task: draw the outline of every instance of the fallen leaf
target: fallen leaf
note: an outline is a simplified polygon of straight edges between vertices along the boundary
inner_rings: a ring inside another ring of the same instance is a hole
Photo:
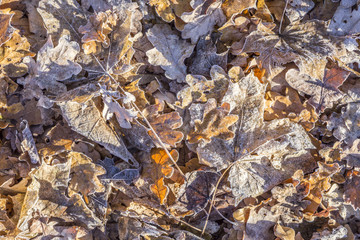
[[[245,9],[256,8],[256,0],[248,0],[244,1],[238,0],[225,0],[221,7],[223,10],[227,18],[231,18],[234,14],[242,13]]]
[[[232,139],[235,135],[233,131],[229,130],[229,127],[238,121],[239,117],[235,115],[229,115],[230,106],[228,103],[224,103],[218,108],[215,99],[209,99],[205,106],[205,108],[202,121],[197,119],[194,121],[195,129],[188,134],[188,139],[187,139],[190,144],[201,142],[205,144],[210,142],[213,137],[219,138],[224,140],[228,140]]]
[[[280,225],[281,224],[276,224],[274,228],[274,235],[282,240],[294,240],[295,238],[295,233],[294,229],[293,229],[289,227],[285,227]]]
[[[208,35],[213,29],[215,25],[220,26],[226,22],[226,18],[221,9],[221,5],[222,1],[216,0],[207,0],[202,3],[195,8],[194,11],[188,13],[186,12],[181,15],[181,19],[185,22],[184,28],[182,30],[182,38],[187,39],[191,39],[191,44],[196,44],[201,36]]]
[[[173,112],[162,114],[158,113],[164,110],[164,103],[157,103],[159,104],[152,105],[146,108],[143,112],[144,115],[147,119],[163,143],[168,148],[172,147],[176,147],[177,143],[181,142],[184,136],[182,132],[174,130],[182,126],[182,119],[178,112]],[[152,130],[148,130],[148,133],[153,140],[157,146],[162,147]]]
[[[57,102],[61,109],[62,114],[66,121],[73,130],[78,133],[88,138],[93,141],[98,143],[102,145],[113,154],[119,157],[132,165],[137,166],[138,163],[127,149],[125,145],[119,136],[107,125],[105,121],[96,107],[94,102],[90,100],[84,103],[79,103],[70,99],[66,101]]]
[[[0,13],[0,26],[1,24],[0,33],[0,47],[5,43],[11,39],[13,32],[14,34],[15,29],[11,24],[11,20],[14,14],[10,14],[3,10],[1,10]]]
[[[360,209],[360,198],[358,190],[360,182],[360,174],[358,171],[352,170],[347,174],[347,179],[345,183],[344,190],[344,199],[346,203],[350,203],[354,208],[356,211],[359,207]]]
[[[290,69],[286,74],[286,80],[290,86],[302,93],[312,96],[309,100],[309,103],[315,107],[318,112],[322,112],[326,108],[331,108],[336,101],[343,97],[343,93],[338,89],[342,84],[346,80],[350,74],[349,72],[338,67],[334,67],[330,69],[326,68],[324,74],[323,79],[321,80],[313,78],[306,74],[302,74],[298,71],[294,69]]]
[[[174,31],[172,31],[169,25],[161,24],[157,24],[152,28],[147,31],[146,35],[147,37],[154,47],[154,48],[146,52],[148,59],[149,63],[157,66],[161,66],[165,71],[165,75],[170,79],[175,80],[180,83],[185,81],[186,73],[186,67],[183,61],[190,56],[193,51],[194,46],[183,40],[179,39],[179,38]]]

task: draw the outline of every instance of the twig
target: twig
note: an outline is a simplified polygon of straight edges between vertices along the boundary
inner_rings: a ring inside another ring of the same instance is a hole
[[[283,12],[279,27],[279,34],[281,34],[281,31],[283,20],[284,19],[286,10],[288,3],[289,0],[286,0],[286,2]]]

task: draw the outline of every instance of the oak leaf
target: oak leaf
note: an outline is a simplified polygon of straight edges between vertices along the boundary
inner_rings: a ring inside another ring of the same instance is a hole
[[[169,178],[173,175],[174,169],[172,166],[173,164],[166,152],[162,149],[155,148],[151,150],[150,156],[152,161],[151,167],[147,170],[147,174],[150,175],[154,183],[150,185],[150,189],[160,200],[160,204],[164,204],[166,198],[169,192],[169,188],[164,184],[164,178]],[[171,150],[170,154],[175,161],[177,161],[179,155],[176,150]]]
[[[152,65],[161,66],[165,71],[165,76],[171,79],[176,80],[180,83],[185,81],[186,73],[186,67],[184,63],[184,59],[189,58],[195,47],[184,40],[179,39],[179,38],[174,31],[172,31],[169,25],[161,24],[157,24],[147,31],[146,35],[147,37],[154,47],[154,48],[146,52],[149,61]]]
[[[230,106],[228,103],[224,103],[219,107],[217,107],[216,99],[209,99],[206,104],[204,113],[202,121],[197,119],[194,121],[195,129],[189,133],[187,139],[190,144],[197,143],[201,141],[205,143],[209,143],[213,137],[220,138],[220,139],[229,140],[234,137],[234,132],[228,129],[229,127],[238,121],[239,117],[235,115],[229,115]]]
[[[157,103],[159,104],[151,105],[144,109],[143,113],[161,140],[167,148],[176,147],[177,143],[181,142],[184,136],[182,132],[174,130],[182,126],[182,119],[178,112],[173,112],[162,114],[158,113],[164,110],[164,103]],[[157,146],[161,147],[161,145],[157,139],[153,131],[149,130],[148,133],[153,140]]]

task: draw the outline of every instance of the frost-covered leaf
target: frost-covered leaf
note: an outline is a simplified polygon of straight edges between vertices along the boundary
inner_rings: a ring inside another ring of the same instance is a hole
[[[190,73],[196,75],[202,75],[206,77],[210,77],[210,69],[215,65],[222,67],[223,69],[227,69],[226,68],[228,52],[226,51],[222,53],[218,54],[215,46],[209,36],[200,38],[195,48],[196,52],[195,56],[191,60],[189,71]]]
[[[301,72],[294,69],[290,69],[286,74],[286,80],[290,86],[302,93],[312,96],[309,100],[309,103],[315,107],[318,112],[322,112],[326,108],[331,108],[334,103],[345,95],[338,89],[342,84],[346,80],[350,73],[349,72],[338,67],[334,67],[330,69],[326,68],[322,80],[313,78],[306,74],[301,74]]]
[[[221,6],[222,1],[217,0],[215,1],[208,0],[199,5],[192,12],[186,13],[188,12],[182,14],[181,19],[186,23],[182,31],[182,37],[185,39],[191,39],[191,44],[196,44],[199,38],[202,36],[208,35],[213,29],[215,25],[220,26],[226,22],[226,18],[222,11]]]
[[[360,32],[360,22],[359,24],[360,16],[360,10],[358,5],[359,3],[355,0],[341,0],[340,5],[336,10],[332,18],[329,26],[329,30],[330,30],[332,34],[337,35],[343,36],[344,35],[349,35],[356,34]]]
[[[332,130],[334,135],[338,140],[343,141],[350,147],[353,145],[354,141],[360,137],[360,123],[359,125],[360,117],[360,112],[359,103],[353,102],[355,103],[350,103],[343,107],[340,114],[334,113],[331,115],[330,120],[327,126],[328,130]]]
[[[175,32],[171,30],[170,26],[165,24],[158,24],[153,27],[146,32],[147,37],[154,47],[154,48],[146,52],[148,58],[150,63],[157,66],[161,66],[165,71],[165,75],[170,79],[176,80],[180,83],[185,81],[186,73],[186,67],[183,61],[190,56],[193,52],[194,46],[185,41],[180,39]]]
[[[67,122],[72,128],[76,132],[105,147],[109,151],[116,156],[133,165],[137,166],[138,163],[127,149],[121,138],[107,125],[105,120],[102,118],[101,114],[95,105],[95,103],[91,100],[83,103],[79,103],[70,99],[68,101],[64,101],[58,102],[59,107],[60,106],[63,116]]]
[[[74,62],[76,55],[80,52],[80,48],[79,44],[73,41],[70,41],[70,37],[67,35],[65,35],[60,38],[56,47],[54,47],[53,42],[51,36],[42,48],[38,51],[36,66],[33,70],[36,74],[36,78],[33,80],[38,84],[41,89],[45,89],[53,93],[60,93],[65,91],[66,89],[65,85],[57,82],[58,81],[63,81],[70,78],[72,75],[76,75],[83,69],[78,63]]]
[[[144,114],[147,118],[156,133],[167,148],[176,147],[177,143],[181,142],[184,136],[183,133],[177,130],[176,129],[182,126],[182,119],[178,112],[173,112],[162,114],[158,113],[164,110],[164,103],[157,103],[159,104],[152,105],[148,107],[144,110]],[[149,130],[148,129],[148,133],[157,146],[162,147],[155,135],[153,131]]]
[[[23,120],[20,125],[20,127],[22,131],[22,136],[23,140],[21,143],[23,150],[27,152],[30,158],[32,164],[37,164],[41,162],[38,153],[33,136],[31,132],[27,121],[25,120]]]
[[[230,106],[228,103],[224,103],[219,107],[217,107],[216,100],[212,98],[207,102],[204,107],[204,111],[202,120],[197,119],[194,121],[195,129],[188,134],[188,139],[187,139],[190,144],[202,142],[205,143],[209,143],[213,137],[219,138],[225,140],[230,140],[236,135],[228,128],[232,125],[238,121],[239,117],[236,115],[229,115]]]
[[[347,174],[347,179],[345,183],[344,190],[344,198],[345,202],[350,203],[354,208],[356,211],[359,207],[360,209],[360,197],[359,193],[360,177],[360,172],[353,170]]]
[[[262,68],[272,77],[276,75],[284,69],[283,65],[290,62],[294,62],[299,67],[301,74],[306,74],[315,78],[322,79],[324,75],[324,71],[327,61],[327,57],[333,57],[336,53],[336,48],[326,31],[326,25],[324,21],[312,20],[302,23],[296,23],[285,28],[281,34],[278,34],[261,24],[258,24],[257,30],[252,32],[246,39],[243,49],[243,52],[259,52],[260,54],[257,60],[258,64]],[[300,41],[297,39],[308,39],[308,41]]]
[[[286,14],[290,21],[290,22],[294,22],[302,20],[305,15],[311,10],[314,8],[315,4],[312,0],[292,0],[294,1],[290,1],[289,4],[288,8],[286,8]]]
[[[100,179],[104,181],[115,181],[124,180],[127,184],[131,184],[135,179],[139,177],[139,170],[137,169],[127,169],[121,170],[115,166],[114,160],[106,157],[103,161],[100,161],[96,163],[101,166],[106,170],[106,174],[99,176],[99,180]]]
[[[227,18],[231,18],[233,15],[238,13],[242,13],[245,9],[256,8],[256,0],[225,0],[221,7],[222,7],[223,11]]]
[[[71,36],[78,34],[76,31],[82,25],[86,25],[86,17],[82,11],[77,1],[75,0],[40,0],[38,4],[37,10],[41,16],[45,25],[47,32],[52,38],[56,44],[62,36],[67,35]]]

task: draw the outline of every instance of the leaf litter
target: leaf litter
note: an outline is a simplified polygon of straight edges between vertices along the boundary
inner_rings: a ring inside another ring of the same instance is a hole
[[[360,239],[360,171],[359,58],[360,1],[352,0],[257,0],[208,0],[202,1],[148,0],[1,0],[0,8],[0,236],[7,239],[294,239]]]

